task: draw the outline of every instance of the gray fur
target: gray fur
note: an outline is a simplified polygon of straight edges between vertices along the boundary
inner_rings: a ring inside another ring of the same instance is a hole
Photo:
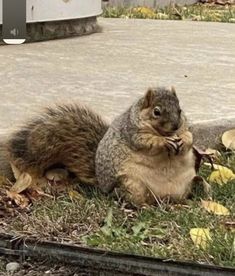
[[[142,145],[141,143],[137,142],[136,138],[138,138],[138,133],[141,129],[140,122],[140,112],[144,102],[145,97],[142,97],[134,103],[129,109],[112,122],[108,130],[99,144],[96,153],[96,175],[98,180],[99,186],[103,192],[109,192],[119,185],[118,173],[124,162],[129,158],[132,151],[136,151],[141,149]],[[179,121],[178,111],[179,107],[179,102],[175,93],[164,87],[152,88],[154,95],[154,100],[161,104],[165,113],[164,117],[169,121],[174,123]]]

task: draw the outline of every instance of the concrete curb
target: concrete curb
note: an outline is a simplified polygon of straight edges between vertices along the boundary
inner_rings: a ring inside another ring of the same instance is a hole
[[[231,129],[235,129],[235,117],[233,118],[217,120],[206,121],[194,123],[190,126],[190,130],[191,130],[194,136],[194,141],[195,145],[196,145],[203,148],[219,148],[221,145],[221,137],[223,133],[227,130]]]
[[[86,35],[91,34],[97,32],[101,29],[98,24],[96,16],[92,16],[94,17],[75,19],[70,20],[50,21],[46,22],[28,23],[27,26],[27,35],[26,42],[35,42],[47,40],[66,38],[76,36]],[[0,38],[2,33],[2,26],[0,26]],[[0,41],[0,45],[5,43],[1,42]]]

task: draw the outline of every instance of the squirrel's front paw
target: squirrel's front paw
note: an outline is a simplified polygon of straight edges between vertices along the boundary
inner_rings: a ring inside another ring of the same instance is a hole
[[[166,137],[166,145],[165,145],[167,149],[169,154],[171,155],[175,155],[179,153],[181,148],[183,147],[183,143],[181,138],[177,136],[172,136],[174,137]]]
[[[179,136],[180,140],[180,142],[178,144],[179,147],[178,152],[180,154],[187,152],[192,146],[193,144],[193,137],[191,132],[187,131],[185,132]]]

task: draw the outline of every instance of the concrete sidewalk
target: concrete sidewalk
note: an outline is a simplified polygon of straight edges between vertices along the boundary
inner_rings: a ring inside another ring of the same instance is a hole
[[[226,128],[235,126],[235,24],[197,22],[111,19],[100,18],[99,23],[103,28],[103,32],[88,36],[15,46],[0,46],[0,78],[1,82],[0,91],[0,131],[4,132],[15,127],[21,122],[43,106],[56,102],[73,101],[81,101],[91,106],[110,120],[125,109],[139,96],[143,94],[148,86],[161,85],[167,86],[171,85],[175,86],[184,109],[193,124],[199,126],[195,131],[197,141],[201,139],[207,144],[203,139],[207,140],[210,133],[200,133],[208,128],[208,124],[212,127],[212,131],[216,136]]]

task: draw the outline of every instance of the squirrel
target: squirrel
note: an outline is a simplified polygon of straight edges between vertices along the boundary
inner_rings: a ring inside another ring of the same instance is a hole
[[[0,180],[1,178],[2,177],[9,180],[11,182],[13,182],[15,179],[12,169],[12,168],[8,160],[8,153],[6,147],[6,137],[1,137],[0,142]]]
[[[187,120],[185,115],[181,109],[174,87],[170,89],[163,87],[149,88],[145,95],[137,101],[125,112],[113,121],[111,125],[100,142],[96,154],[96,173],[100,189],[106,193],[110,192],[116,187],[123,189],[126,199],[135,205],[151,205],[156,203],[157,198],[162,198],[169,197],[176,201],[184,199],[190,194],[192,182],[196,175],[195,164],[195,157],[193,151],[193,138],[192,134],[188,129]]]
[[[151,88],[125,112],[117,118],[109,125],[98,114],[86,107],[78,104],[66,105],[58,105],[54,108],[47,108],[45,112],[29,121],[19,130],[13,133],[6,143],[6,155],[9,163],[21,173],[25,172],[31,175],[32,179],[39,179],[45,176],[50,169],[62,166],[74,175],[80,182],[98,187],[105,193],[111,192],[115,187],[121,187],[125,190],[126,199],[132,203],[137,205],[154,204],[156,198],[169,196],[174,199],[186,198],[190,192],[192,179],[196,176],[195,163],[195,157],[192,150],[193,144],[192,134],[188,129],[186,117],[180,107],[178,98],[174,88],[157,87]]]
[[[70,104],[66,105],[58,105],[46,108],[43,113],[27,122],[23,127],[12,134],[6,143],[6,153],[7,159],[13,168],[17,169],[18,173],[28,173],[36,181],[45,177],[46,172],[54,168],[65,168],[71,173],[82,183],[86,183],[92,185],[97,185],[97,180],[95,174],[95,155],[98,144],[104,135],[108,128],[108,124],[97,114],[85,106],[78,104]]]

